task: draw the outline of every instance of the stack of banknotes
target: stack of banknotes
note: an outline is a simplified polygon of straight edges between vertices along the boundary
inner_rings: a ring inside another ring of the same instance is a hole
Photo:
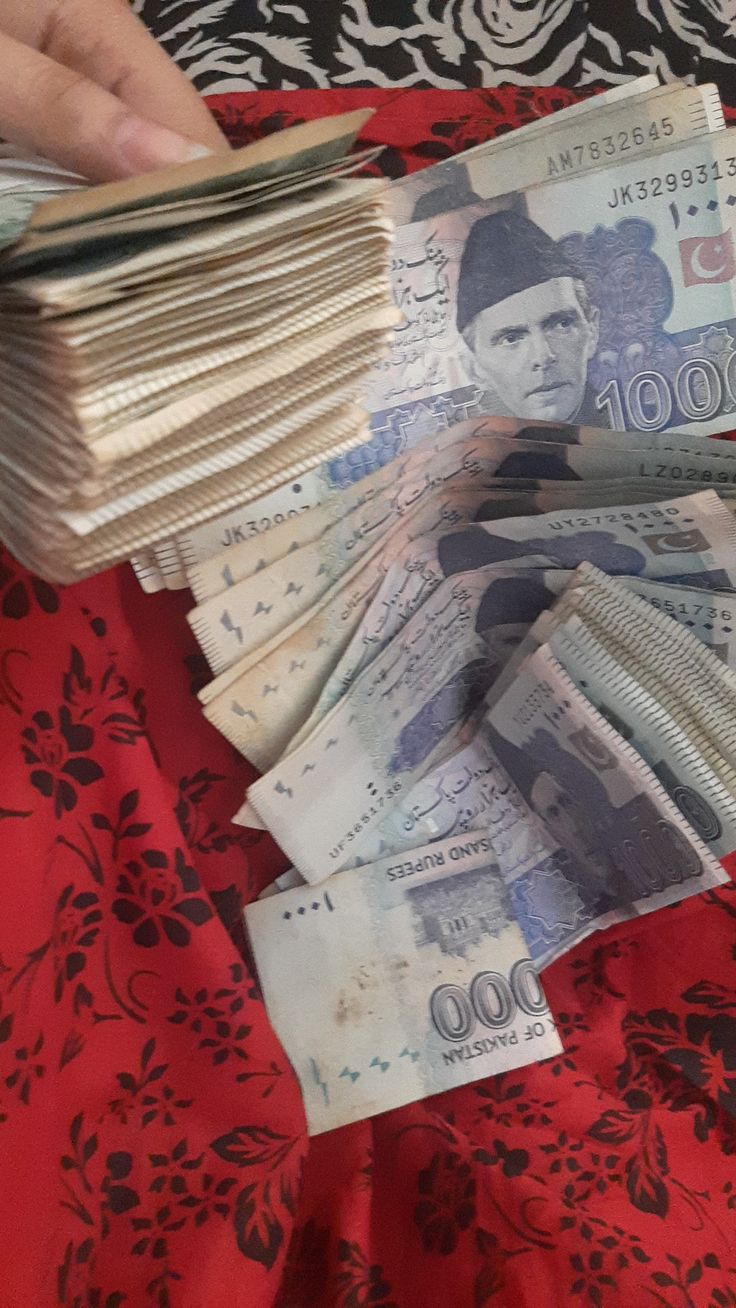
[[[592,933],[727,882],[736,854],[736,739],[728,706],[736,707],[736,446],[707,438],[736,425],[736,319],[732,217],[736,200],[736,134],[724,129],[713,88],[617,88],[616,92],[392,185],[394,299],[401,314],[389,355],[368,382],[371,439],[264,497],[160,546],[140,566],[147,584],[190,585],[196,603],[189,620],[215,676],[200,694],[206,716],[260,772],[235,820],[270,830],[293,865],[245,915],[268,1012],[301,1080],[310,1130],[316,1133],[560,1051],[540,976],[545,967]]]
[[[22,561],[50,580],[70,581],[124,559],[143,546],[283,482],[360,440],[365,419],[356,402],[395,318],[386,277],[391,227],[380,180],[350,177],[367,156],[348,153],[367,114],[360,112],[296,127],[223,157],[213,156],[142,178],[90,188],[40,162],[0,157],[0,336],[3,409],[0,431],[0,535]]]
[[[538,973],[586,936],[726,882],[736,848],[736,547],[736,445],[707,439],[736,427],[736,132],[725,128],[717,90],[644,78],[390,185],[381,201],[395,228],[390,275],[396,318],[387,354],[363,381],[362,401],[371,429],[274,479],[264,494],[220,474],[221,512],[204,513],[185,530],[159,528],[134,563],[145,588],[190,586],[196,602],[189,619],[214,675],[200,695],[207,719],[263,774],[249,787],[235,821],[269,829],[293,865],[245,915],[268,1012],[301,1080],[310,1131],[315,1133],[556,1053],[562,1048]],[[187,443],[176,467],[195,466]]]

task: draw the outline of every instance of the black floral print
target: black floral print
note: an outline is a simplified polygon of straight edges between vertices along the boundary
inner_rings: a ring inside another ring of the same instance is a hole
[[[58,709],[55,719],[47,710],[39,710],[32,715],[32,725],[22,730],[22,737],[25,742],[22,751],[25,761],[31,767],[30,782],[44,797],[53,799],[55,816],[59,817],[76,806],[78,798],[77,786],[88,786],[104,776],[102,766],[87,755],[94,742],[94,733],[90,727],[82,723],[75,723],[67,704]]]
[[[128,861],[117,882],[117,897],[112,904],[112,911],[120,921],[134,926],[133,939],[136,944],[148,948],[158,945],[163,934],[174,946],[185,947],[191,939],[191,926],[200,926],[212,918],[212,910],[204,898],[196,895],[200,885],[196,872],[186,862],[182,849],[176,849],[172,864],[167,854],[159,850],[148,849],[143,851],[141,859]]]

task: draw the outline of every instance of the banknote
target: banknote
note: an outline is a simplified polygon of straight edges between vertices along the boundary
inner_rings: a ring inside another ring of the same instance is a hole
[[[477,575],[451,579],[434,593],[397,638],[379,656],[304,744],[284,758],[249,789],[247,797],[304,878],[315,882],[345,867],[354,840],[362,833],[377,827],[382,817],[412,785],[462,744],[464,731],[470,739],[469,720],[483,700],[492,664],[484,639],[474,629],[474,615],[486,583]]]
[[[284,873],[280,875],[258,895],[258,901],[269,898],[286,891],[306,884],[296,869],[290,868]]]
[[[2,145],[0,149],[0,197],[2,201],[2,216],[0,220],[0,250],[10,245],[21,236],[36,206],[64,191],[78,189],[85,185],[84,180],[78,175],[62,169],[39,157],[25,158],[12,146]]]
[[[355,578],[360,578],[361,593],[365,594],[364,579],[370,575],[378,581],[399,557],[403,559],[414,540],[433,541],[472,522],[542,515],[570,508],[588,508],[647,503],[650,493],[638,482],[585,483],[584,489],[565,481],[544,483],[540,490],[500,482],[477,467],[450,483],[427,484],[426,493],[417,493],[404,512],[393,513],[382,497],[339,520],[316,541],[291,552],[201,603],[186,616],[214,672],[218,674],[271,645],[275,638],[286,639],[286,633],[325,601],[349,588]],[[351,600],[345,616],[358,620]],[[335,627],[330,627],[330,644],[334,646]]]
[[[269,1017],[300,1080],[311,1135],[561,1052],[561,1043],[487,836],[481,831],[348,872],[318,888],[296,888],[247,906],[246,925]]]
[[[249,791],[249,799],[306,879],[323,874],[326,867],[338,870],[356,835],[377,825],[388,800],[392,802],[432,766],[435,748],[447,754],[462,743],[455,736],[481,682],[486,690],[509,652],[509,634],[515,644],[549,599],[544,594],[523,622],[501,623],[497,632],[479,616],[497,603],[478,558],[478,571],[458,575],[458,592],[440,584],[308,736]],[[733,520],[714,492],[703,492],[685,499],[632,510],[618,510],[584,518],[515,520],[477,526],[486,535],[491,527],[500,562],[516,559],[519,566],[577,564],[592,557],[614,571],[675,577],[700,572],[712,582],[731,579],[727,568],[712,565],[732,561]],[[443,539],[425,551],[425,562],[442,557]],[[318,833],[309,813],[319,802],[321,819]],[[329,798],[324,797],[329,771],[333,774]],[[380,802],[369,804],[363,791]],[[653,621],[658,616],[644,604]]]
[[[431,410],[470,417],[481,410],[631,430],[679,429],[706,434],[733,426],[736,322],[732,210],[736,172],[736,132],[727,129],[646,157],[510,193],[502,199],[482,200],[398,228],[393,259],[403,278],[399,299],[404,321],[396,328],[392,356],[376,373],[368,404],[378,428],[410,427],[413,407],[423,424]]]
[[[626,589],[646,600],[655,608],[684,626],[699,640],[706,645],[727,665],[736,671],[736,592],[728,590],[712,591],[704,590],[695,585],[676,585],[654,582],[640,578],[622,579]]]
[[[654,608],[680,623],[727,665],[736,668],[736,644],[731,644],[736,634],[736,594],[733,590],[657,581],[646,578],[619,575],[612,584],[612,589],[632,593],[647,601]],[[541,614],[516,647],[493,686],[492,695],[497,696],[506,688],[526,656],[546,641],[558,618],[554,608],[547,615]],[[583,563],[573,572],[560,570],[545,572],[545,587],[558,598],[570,587],[578,588],[595,583],[602,578],[599,569]]]
[[[348,588],[340,587],[337,595],[284,633],[284,639],[223,673],[199,694],[206,718],[261,772],[273,767],[280,757],[303,741],[350,687],[341,685],[340,694],[328,698],[323,689],[346,646],[353,634],[360,631],[365,610],[384,573],[379,564],[361,569]],[[499,613],[493,663],[508,656],[515,638],[529,625],[518,627],[519,615],[512,612],[510,621],[502,631]],[[519,567],[483,569],[483,589],[478,592],[478,609],[491,583],[507,575],[512,590],[517,586]],[[427,585],[422,600],[428,599],[443,579],[435,573],[432,586]],[[540,592],[540,604],[552,602],[553,592]],[[486,628],[481,634],[489,650],[492,643]],[[533,577],[529,581],[530,589],[536,583]]]
[[[571,496],[578,482],[618,485],[625,479],[651,486],[660,496],[712,486],[729,493],[736,487],[736,447],[668,433],[646,433],[636,438],[590,429],[526,427],[509,419],[486,418],[458,424],[427,439],[403,457],[338,492],[329,493],[319,505],[288,513],[240,515],[221,528],[212,523],[182,545],[190,584],[198,602],[222,592],[253,573],[325,536],[332,527],[379,497],[387,512],[403,514],[433,487],[456,482],[461,477],[490,483],[551,489],[551,483],[568,483]]]
[[[547,646],[583,695],[648,764],[682,814],[717,858],[722,861],[732,855],[736,847],[736,772],[732,777],[731,787],[727,788],[702,757],[692,739],[667,712],[658,699],[646,691],[632,674],[597,640],[579,617],[573,616],[557,626],[547,639]]]
[[[302,741],[347,690],[355,659],[362,669],[407,622],[442,581],[443,572],[438,555],[442,540],[422,538],[410,543],[386,569],[381,558],[355,570],[342,586],[302,623],[286,630],[280,643],[244,664],[239,662],[200,694],[207,717],[261,770],[273,765],[282,752]],[[624,565],[650,575],[697,574],[701,585],[730,584],[727,564],[732,557],[729,543],[732,520],[713,492],[707,492],[702,503],[697,496],[681,500],[684,511],[671,513],[675,502],[668,504],[666,513],[653,506],[654,518],[636,516],[625,508],[608,517],[605,530],[574,532],[575,521],[561,525],[556,517],[493,523],[500,530],[535,532],[527,555],[508,560],[512,565],[571,566],[592,556],[611,568]],[[551,597],[543,586],[539,597],[531,586],[521,593],[512,579],[489,590],[487,599],[479,611],[480,628],[504,658]],[[717,519],[726,532],[725,542],[705,524],[714,505],[718,505]],[[700,515],[695,537],[669,531],[678,524],[689,533],[695,524],[690,515],[696,507]],[[646,536],[645,557],[626,543]],[[623,541],[624,556],[615,564],[616,531]],[[339,665],[353,639],[351,665]],[[662,531],[647,532],[647,526],[662,524]],[[501,610],[507,611],[508,622],[501,622]]]
[[[665,524],[676,501],[632,511],[627,505],[608,514],[551,515],[480,524],[439,540],[436,551],[433,542],[415,542],[388,570],[365,613],[358,630],[327,681],[307,723],[312,723],[337,701],[358,674],[403,625],[445,573],[452,570],[456,559],[471,568],[475,559],[491,562],[494,556],[507,563],[506,548],[496,538],[496,533],[527,534],[523,548],[552,566],[572,567],[597,555],[605,572],[629,571],[651,577],[694,573],[702,586],[728,585],[732,518],[722,505],[717,512],[725,535],[714,556],[708,549],[700,556],[696,538],[688,536],[695,524],[689,515],[697,497],[691,496],[671,521],[681,525],[670,534]],[[519,621],[529,623],[540,610],[532,588],[511,600],[512,583],[498,587],[494,601],[490,596],[479,618],[482,630],[501,625],[501,597],[516,607]],[[628,543],[645,536],[650,555],[645,562]],[[678,563],[666,559],[671,547],[677,552],[683,546]],[[615,524],[619,546],[605,533]],[[719,499],[711,492],[706,500],[714,509]],[[488,550],[485,533],[494,533],[493,545]],[[649,533],[649,528],[659,522],[666,529]],[[605,524],[596,541],[591,526],[597,531]],[[545,581],[543,599],[548,599],[548,588]],[[482,505],[478,513],[489,511],[489,506]]]
[[[515,437],[522,425],[509,419],[486,417],[438,433],[390,462],[383,461],[369,474],[337,491],[322,480],[319,470],[251,505],[246,504],[190,532],[178,542],[161,547],[162,551],[175,548],[183,561],[188,581],[198,603],[222,592],[292,552],[321,538],[329,529],[379,497],[386,500],[388,512],[403,514],[431,487],[464,474],[466,458],[471,469],[473,442],[486,435]],[[469,449],[451,455],[450,449],[467,443]]]
[[[346,867],[360,866],[390,855],[396,855],[426,843],[457,836],[481,827],[492,832],[494,843],[509,841],[511,831],[518,847],[520,821],[528,818],[527,805],[500,765],[479,720],[468,743],[452,753],[398,799],[396,806],[388,810],[375,828],[358,835],[352,844]],[[247,800],[232,820],[245,826],[263,825]],[[276,891],[304,881],[293,867],[285,880],[276,878]]]
[[[713,533],[713,547],[719,556],[736,536],[732,516],[715,494],[706,492],[680,500],[640,506],[634,514],[626,505],[605,514],[540,515],[529,522],[527,515],[473,526],[454,533],[442,529],[453,514],[455,500],[431,495],[426,503],[420,500],[412,513],[381,536],[381,513],[366,516],[369,525],[379,521],[378,540],[373,529],[363,533],[335,525],[334,549],[326,545],[324,538],[253,575],[227,593],[224,602],[216,597],[195,609],[188,618],[214,669],[220,671],[268,639],[325,595],[331,583],[358,566],[345,562],[344,531],[354,543],[348,558],[372,555],[385,570],[405,535],[409,541],[401,567],[419,574],[426,556],[436,559],[442,574],[532,554],[547,554],[551,566],[575,566],[586,557],[595,563],[603,551],[607,559],[606,570],[656,576],[674,575],[663,568],[661,560],[674,551],[682,556],[682,571],[702,571],[703,561],[688,562],[708,541],[704,531]],[[427,529],[425,511],[435,529],[414,552],[412,541]],[[463,502],[463,511],[474,504],[474,512],[483,511],[472,499]],[[638,554],[628,542],[637,537],[642,543]],[[645,554],[652,554],[651,567],[645,567]],[[726,577],[712,584],[729,585]],[[436,552],[431,541],[437,536]]]
[[[736,524],[730,511],[714,491],[703,491],[679,499],[590,512],[583,510],[537,517],[478,523],[441,537],[437,547],[438,559],[444,575],[532,554],[545,555],[551,566],[574,567],[586,559],[611,575],[619,573],[669,579],[703,571],[705,564],[712,585],[730,586],[729,565],[733,567]]]
[[[403,544],[416,538],[443,533],[453,522],[459,526],[472,521],[483,499],[483,488],[474,489],[465,481],[446,491],[421,493],[406,514],[394,514],[381,497],[331,526],[320,539],[291,553],[196,607],[186,616],[214,672],[218,673],[271,640],[339,585],[341,580],[372,562],[379,572],[385,572],[389,560],[399,553]]]
[[[546,848],[541,829],[533,822],[525,800],[501,765],[492,748],[488,734],[479,714],[470,740],[452,753],[407,791],[381,820],[376,828],[358,836],[352,846],[348,866],[355,866],[414,849],[422,844],[458,836],[481,827],[488,833],[498,857],[502,857],[512,850],[520,861],[535,855],[541,857]]]
[[[256,535],[263,550],[266,535],[276,527],[285,525],[331,500],[335,492],[356,487],[412,451],[418,453],[482,434],[503,434],[533,441],[533,449],[514,451],[537,456],[507,465],[516,475],[553,476],[575,479],[588,475],[587,465],[578,472],[577,445],[608,452],[613,448],[634,453],[659,450],[664,458],[637,470],[639,475],[697,483],[727,485],[734,480],[728,466],[735,456],[730,445],[705,445],[700,438],[672,432],[615,433],[589,428],[537,421],[532,426],[510,419],[479,417],[464,421],[450,412],[411,424],[407,421],[396,435],[380,428],[365,442],[305,473],[259,498],[253,499],[157,548],[157,557],[164,572],[186,569],[187,576],[218,553],[242,552],[246,561],[245,575],[251,575],[247,563],[254,557],[248,545]],[[702,466],[702,478],[691,465],[690,455],[716,458],[715,466],[711,470]],[[537,461],[543,452],[535,448],[541,443],[566,446],[564,450],[547,452],[552,462]],[[224,588],[217,573],[217,586],[197,598],[206,598]],[[629,465],[616,463],[611,473],[620,477]]]
[[[716,86],[680,87],[659,87],[644,95],[605,105],[594,102],[585,118],[567,119],[564,111],[544,121],[475,147],[428,170],[399,179],[391,188],[393,216],[398,225],[435,215],[479,199],[489,199],[564,176],[570,176],[634,158],[723,127],[725,122]]]
[[[205,523],[179,544],[193,595],[199,603],[236,585],[256,572],[308,545],[314,544],[361,510],[371,514],[406,515],[429,490],[466,478],[476,480],[482,473],[495,474],[495,465],[514,452],[514,442],[524,426],[510,419],[487,418],[459,423],[422,441],[418,446],[340,490],[314,485],[314,504],[307,502],[298,508],[270,510],[263,500],[250,508],[246,506],[215,522]],[[305,479],[295,488],[304,493]],[[319,480],[319,472],[311,478],[313,484]]]
[[[430,558],[420,567],[406,566],[406,558],[400,558],[390,569],[364,612],[352,638],[331,673],[324,679],[311,711],[287,745],[289,751],[298,747],[346,694],[359,676],[390,643],[442,582],[442,574]],[[490,685],[540,612],[553,602],[558,589],[548,583],[550,569],[526,566],[536,561],[533,556],[513,564],[490,565],[477,571],[485,581],[474,616],[475,628],[483,638],[491,657],[488,680]]]
[[[183,167],[165,169],[101,186],[73,189],[36,209],[24,237],[4,258],[4,267],[16,270],[42,267],[55,252],[77,259],[80,267],[93,277],[110,253],[100,234],[112,232],[119,252],[125,240],[133,251],[136,245],[125,233],[131,225],[154,228],[163,214],[165,225],[185,220],[192,211],[199,219],[207,212],[219,213],[218,196],[246,196],[255,184],[272,186],[311,171],[317,175],[344,160],[371,111],[363,110],[294,127],[264,140],[226,154],[202,158]]]
[[[420,572],[422,588],[416,586],[417,567],[411,570],[400,561],[389,569],[364,614],[360,625],[325,684],[312,712],[296,738],[297,742],[341,696],[359,673],[397,632],[417,605],[421,603],[436,577],[432,577],[429,563],[425,563]],[[593,483],[585,483],[581,491],[581,500],[586,510],[602,505],[646,503],[646,492],[622,480],[612,481],[608,491],[592,491]],[[486,520],[503,519],[510,508],[513,512],[513,502],[502,497],[497,501],[483,501],[475,517]],[[522,502],[526,515],[542,513],[549,508],[556,495],[546,489]],[[718,569],[703,580],[703,584],[726,581]],[[490,604],[484,616],[488,627],[496,624],[491,618]],[[566,508],[565,495],[561,492],[559,506]],[[568,501],[569,507],[576,508],[574,494]],[[707,564],[701,564],[703,573],[712,573]],[[530,607],[522,600],[516,600],[525,610]],[[558,483],[544,482],[545,488]],[[655,571],[649,566],[647,572]]]
[[[515,914],[525,934],[531,955],[540,967],[595,930],[646,913],[722,883],[729,878],[713,855],[679,811],[647,764],[581,694],[548,648],[543,646],[528,658],[504,696],[492,706],[485,720],[492,746],[498,758],[542,824],[553,852],[550,857],[515,864],[506,874]],[[504,872],[504,856],[498,858]]]
[[[727,788],[732,788],[736,757],[736,732],[732,726],[736,705],[736,675],[690,632],[611,579],[587,567],[579,571],[584,574],[584,584],[571,584],[549,612],[542,614],[527,640],[547,641],[557,625],[574,615],[581,619],[610,655],[630,672],[692,740],[695,747]],[[491,690],[490,699],[495,700],[515,671],[509,667]]]

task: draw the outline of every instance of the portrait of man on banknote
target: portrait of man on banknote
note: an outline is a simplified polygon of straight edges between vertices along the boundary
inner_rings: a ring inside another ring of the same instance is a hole
[[[483,216],[471,227],[461,258],[457,291],[457,327],[472,355],[476,379],[512,415],[540,420],[585,423],[593,422],[596,414],[587,368],[596,351],[599,337],[599,315],[574,264],[561,246],[526,215],[515,210],[504,210]]]

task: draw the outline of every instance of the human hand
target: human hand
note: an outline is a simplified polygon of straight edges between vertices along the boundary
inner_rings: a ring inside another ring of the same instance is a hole
[[[128,7],[126,0],[0,0],[0,137],[94,181],[114,180],[229,148],[223,136],[194,88]]]

